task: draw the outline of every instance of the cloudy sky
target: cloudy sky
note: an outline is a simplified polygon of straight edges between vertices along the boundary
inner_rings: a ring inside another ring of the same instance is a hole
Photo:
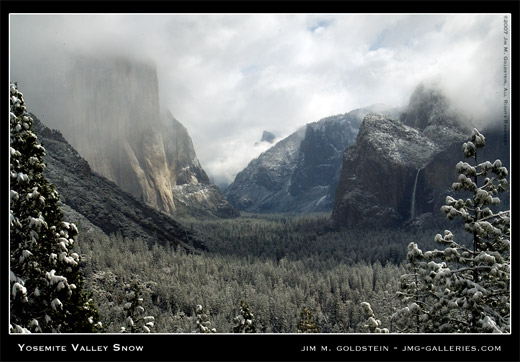
[[[162,107],[169,110],[188,129],[202,165],[216,183],[227,183],[266,147],[255,145],[264,130],[273,131],[278,137],[285,137],[301,126],[327,116],[378,103],[399,107],[406,105],[413,90],[420,82],[433,82],[441,86],[460,108],[481,122],[491,119],[500,119],[503,69],[503,15],[440,15],[256,14],[223,15],[207,14],[182,15],[168,14],[146,15],[125,14],[105,15],[29,15],[19,14],[10,16],[10,51],[11,80],[18,81],[30,110],[38,116],[53,102],[52,86],[64,81],[63,74],[70,56],[75,54],[124,55],[153,62],[157,68]]]

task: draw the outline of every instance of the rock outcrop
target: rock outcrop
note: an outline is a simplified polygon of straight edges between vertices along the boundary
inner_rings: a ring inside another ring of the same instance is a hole
[[[211,185],[208,177],[199,163],[190,137],[186,128],[169,113],[161,114],[159,100],[159,92],[157,75],[154,67],[146,63],[142,63],[121,58],[97,60],[88,58],[79,60],[68,76],[71,99],[70,103],[73,113],[62,128],[65,135],[95,171],[114,182],[126,191],[157,209],[173,215],[186,214],[209,215],[230,217],[239,214],[227,203],[217,188]],[[191,204],[189,195],[182,195],[182,207],[178,208],[179,187],[184,185],[206,188],[210,198],[201,203],[198,198],[193,198]]]
[[[336,224],[347,227],[372,225],[384,227],[400,225],[425,212],[433,210],[434,196],[451,184],[456,177],[453,166],[449,167],[459,156],[456,151],[460,149],[460,145],[468,135],[463,132],[448,132],[453,147],[445,147],[433,141],[417,129],[407,126],[398,120],[374,114],[366,117],[362,125],[355,145],[347,148],[344,154],[341,178],[337,190],[332,217]]]
[[[264,130],[262,136],[261,140],[259,141],[262,142],[273,143],[276,137],[274,133]]]
[[[176,209],[175,215],[204,217],[213,216],[225,218],[232,218],[240,215],[225,198],[218,187],[212,184],[208,176],[198,161],[192,141],[186,128],[179,122],[168,112],[165,118],[163,134],[163,144],[170,173],[170,188]]]
[[[376,105],[340,115],[328,117],[317,122],[308,124],[286,138],[280,141],[249,163],[247,167],[237,175],[233,183],[224,191],[224,195],[237,209],[252,212],[305,212],[330,211],[333,205],[336,188],[340,177],[343,151],[345,147],[354,142],[364,116],[368,113],[375,111],[390,113],[396,113],[394,109],[381,105]]]
[[[463,159],[461,148],[463,143],[469,139],[472,129],[469,121],[452,109],[449,100],[437,89],[428,89],[421,85],[416,89],[405,112],[398,119],[375,114],[366,116],[361,126],[356,142],[345,150],[343,160],[342,171],[336,194],[332,217],[337,225],[343,227],[384,227],[401,226],[414,220],[429,218],[445,219],[439,210],[445,201],[446,195],[453,193],[451,186],[458,176],[454,166]],[[507,154],[507,148],[496,144],[496,136],[492,132],[485,148],[486,157],[501,158]]]

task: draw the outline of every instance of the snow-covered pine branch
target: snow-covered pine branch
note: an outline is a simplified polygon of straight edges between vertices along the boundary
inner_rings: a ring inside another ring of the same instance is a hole
[[[434,239],[445,249],[422,252],[415,243],[410,243],[408,250],[409,274],[402,275],[399,296],[406,306],[394,313],[393,318],[401,331],[434,332],[510,332],[509,306],[510,300],[509,282],[510,278],[510,211],[495,212],[490,208],[502,203],[496,195],[505,191],[509,184],[507,178],[508,172],[500,160],[477,163],[478,149],[485,147],[485,137],[476,129],[472,133],[471,140],[463,144],[462,150],[465,157],[474,159],[475,166],[461,161],[455,167],[459,174],[458,181],[452,184],[455,191],[470,191],[474,197],[464,200],[446,196],[446,204],[440,208],[449,220],[461,217],[464,222],[464,228],[471,236],[471,246],[465,246],[466,242],[456,242],[452,232],[446,229],[443,235],[437,234]]]
[[[10,150],[9,154],[10,168],[10,270],[11,289],[10,308],[11,332],[92,332],[96,330],[98,317],[97,310],[88,296],[82,289],[83,276],[79,268],[80,257],[73,250],[74,240],[79,231],[73,224],[65,222],[58,204],[59,196],[53,185],[48,182],[43,173],[46,168],[44,161],[46,150],[38,142],[37,136],[33,131],[33,119],[27,112],[22,94],[16,84],[10,83]]]

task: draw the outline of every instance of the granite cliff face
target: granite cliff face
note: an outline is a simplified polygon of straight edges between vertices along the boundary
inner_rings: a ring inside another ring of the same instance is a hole
[[[175,215],[206,216],[214,216],[226,218],[230,218],[239,216],[239,212],[233,208],[229,202],[223,196],[219,188],[211,184],[210,180],[197,158],[191,138],[186,128],[179,122],[168,112],[165,118],[162,134],[165,153],[171,180],[170,188],[176,209]]]
[[[288,137],[280,141],[251,162],[246,168],[237,175],[234,181],[224,192],[225,196],[237,209],[252,212],[297,212],[330,211],[333,205],[336,188],[340,177],[343,149],[355,141],[358,130],[364,116],[368,113],[375,111],[391,113],[396,111],[382,105],[376,105],[371,107],[360,109],[342,115],[332,116],[306,125]]]
[[[451,186],[458,176],[454,166],[463,158],[461,150],[462,144],[471,136],[471,128],[469,122],[451,108],[449,100],[437,89],[429,89],[420,85],[411,97],[409,105],[405,112],[397,119],[374,114],[366,116],[360,128],[356,143],[346,149],[344,153],[341,178],[338,185],[332,217],[336,224],[343,227],[361,227],[366,226],[379,227],[400,226],[415,220],[445,217],[438,211],[445,200],[446,195],[453,193]],[[502,158],[507,152],[505,147],[496,146],[496,138],[491,131],[485,150],[487,158]]]
[[[238,214],[225,200],[218,189],[211,185],[208,177],[199,163],[190,137],[185,127],[169,113],[160,114],[158,81],[155,68],[148,64],[120,58],[98,60],[92,59],[78,60],[68,78],[71,91],[71,108],[75,111],[63,128],[64,134],[95,171],[114,182],[126,191],[157,209],[173,215],[193,213],[220,216],[237,216]],[[211,197],[203,200],[186,195],[179,195],[179,186],[196,185],[200,188],[204,188]],[[178,204],[179,196],[182,196],[180,209]]]
[[[67,142],[59,131],[51,130],[41,123],[33,114],[34,128],[40,142],[46,149],[45,161],[47,165],[45,175],[49,182],[53,183],[60,195],[60,200],[63,204],[62,209],[70,221],[91,224],[108,234],[120,232],[123,237],[135,238],[139,237],[151,244],[157,242],[163,245],[171,245],[182,248],[190,252],[198,252],[206,249],[204,237],[187,230],[169,215],[154,208],[140,201],[129,193],[123,190],[113,182],[93,171],[86,160]]]
[[[464,132],[448,133],[455,147],[445,147],[435,142],[416,129],[405,125],[399,120],[373,114],[366,117],[360,129],[356,144],[346,149],[343,160],[341,179],[338,185],[332,217],[339,226],[361,226],[376,225],[384,227],[399,225],[427,211],[433,211],[434,195],[451,184],[456,177],[453,167],[449,167],[450,163],[454,165],[460,145],[467,136]]]

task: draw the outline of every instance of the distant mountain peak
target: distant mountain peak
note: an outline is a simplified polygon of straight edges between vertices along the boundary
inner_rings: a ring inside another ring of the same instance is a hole
[[[251,161],[248,166],[237,175],[233,183],[227,187],[224,193],[228,200],[238,209],[250,212],[297,212],[330,211],[333,205],[335,191],[340,175],[343,151],[349,145],[355,141],[361,123],[365,115],[373,111],[373,107],[367,107],[342,114],[326,117],[302,127],[289,136],[279,141],[257,158]],[[388,107],[379,106],[378,110],[388,113],[396,113]]]
[[[269,131],[264,130],[260,141],[261,142],[273,143],[276,137],[275,134]]]
[[[401,116],[403,123],[422,131],[431,126],[447,126],[467,130],[469,121],[456,110],[451,102],[440,87],[436,85],[426,85],[421,82],[416,88],[412,94],[406,112]]]

